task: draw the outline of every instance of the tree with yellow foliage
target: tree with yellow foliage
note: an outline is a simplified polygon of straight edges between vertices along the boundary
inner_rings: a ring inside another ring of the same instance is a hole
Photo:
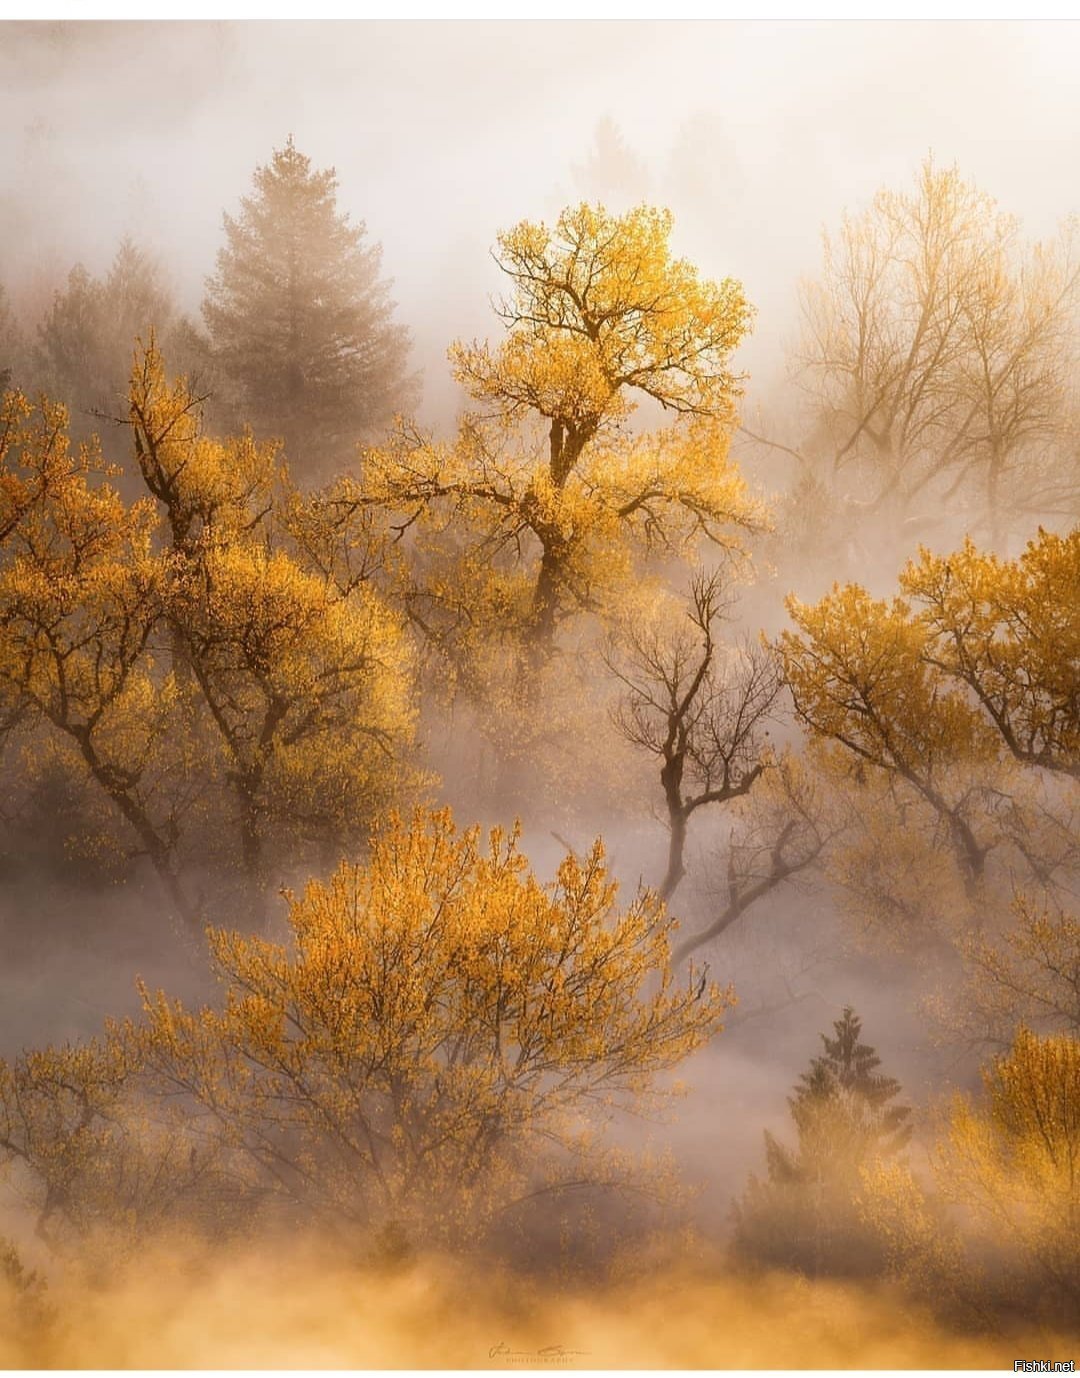
[[[970,692],[1007,751],[1020,762],[1080,778],[1080,579],[1080,526],[1062,536],[1042,529],[1017,559],[1009,561],[978,551],[970,540],[946,558],[923,551],[900,575],[901,588],[917,604],[919,621],[929,634],[922,658]]]
[[[1070,1032],[1042,1038],[1021,1028],[1009,1053],[993,1060],[984,1073],[986,1102],[978,1108],[962,1098],[954,1104],[947,1135],[938,1148],[937,1177],[948,1198],[964,1207],[976,1239],[1005,1252],[1004,1281],[1020,1306],[1037,1305],[1055,1319],[1080,1316],[1080,1075],[1080,1042]]]
[[[966,1096],[955,1097],[931,1157],[935,1192],[925,1190],[908,1169],[887,1165],[870,1166],[864,1174],[862,1204],[868,1223],[876,1229],[889,1255],[892,1270],[930,1299],[983,1315],[992,1312],[1039,1319],[1075,1337],[1080,1306],[1080,1043],[1071,1032],[1041,1037],[1021,1027],[1008,1050],[983,1069],[984,1095],[979,1103]]]
[[[343,587],[326,567],[307,568],[308,557],[329,539],[327,503],[293,494],[276,462],[275,446],[256,444],[250,433],[222,442],[203,434],[197,398],[183,379],[169,383],[154,341],[135,361],[130,402],[136,456],[145,481],[163,508],[174,540],[167,606],[181,660],[193,680],[224,752],[225,777],[235,797],[243,865],[257,879],[266,833],[287,828],[292,838],[326,843],[366,824],[392,797],[407,770],[401,761],[412,733],[411,664],[403,627],[374,586],[369,567]],[[363,561],[360,545],[380,547],[378,534],[366,528],[349,532],[348,559]],[[306,541],[296,548],[290,531],[302,532]]]
[[[833,740],[867,769],[878,771],[910,788],[940,818],[972,881],[981,877],[988,845],[977,831],[969,770],[971,763],[993,759],[993,736],[964,692],[924,655],[928,634],[903,600],[878,601],[856,584],[835,588],[814,607],[790,598],[788,607],[798,632],[782,632],[780,648],[797,715],[817,737]]]
[[[325,505],[290,492],[272,446],[257,445],[249,435],[221,442],[203,433],[198,399],[184,381],[169,381],[154,341],[134,360],[129,413],[138,469],[151,495],[128,505],[109,483],[96,447],[69,452],[64,411],[46,402],[37,412],[17,393],[6,398],[0,422],[0,709],[8,731],[29,733],[33,750],[47,762],[57,756],[108,800],[166,885],[171,908],[197,929],[202,922],[183,886],[178,848],[194,812],[220,860],[222,838],[234,837],[243,868],[257,881],[265,842],[272,834],[284,848],[325,857],[367,829],[374,814],[417,780],[409,761],[414,718],[412,661],[402,617],[391,610],[372,577],[379,558],[360,553],[362,537],[378,553],[384,538],[369,526],[348,530],[350,581],[342,583],[318,559],[341,535]]]
[[[500,623],[525,636],[543,658],[552,650],[559,625],[578,612],[602,612],[626,585],[635,555],[687,553],[700,540],[726,544],[733,528],[753,529],[762,517],[727,455],[738,385],[729,360],[749,326],[750,309],[737,282],[704,282],[692,265],[670,253],[671,215],[643,206],[619,217],[585,204],[564,211],[553,227],[525,222],[500,237],[496,261],[509,280],[510,292],[496,307],[509,332],[501,345],[455,343],[449,351],[455,374],[473,400],[455,441],[445,445],[404,426],[391,445],[363,456],[364,498],[421,522],[420,543],[431,567],[413,605],[425,604],[433,621]],[[659,430],[633,429],[629,418],[644,399],[657,404],[672,420]]]
[[[127,506],[108,482],[96,482],[104,468],[97,448],[84,445],[73,455],[66,436],[66,409],[44,401],[36,410],[19,393],[8,393],[0,413],[0,677],[8,722],[43,728],[58,742],[71,769],[93,781],[127,824],[159,876],[176,911],[190,922],[195,916],[177,872],[175,853],[185,799],[174,787],[182,736],[176,714],[177,688],[171,677],[155,673],[152,640],[162,617],[167,584],[167,564],[152,546],[156,519],[149,501]]]
[[[969,542],[946,558],[923,551],[900,575],[904,597],[878,601],[857,585],[837,586],[815,606],[788,600],[796,630],[781,634],[780,648],[798,716],[818,739],[835,746],[834,765],[853,801],[864,840],[849,857],[848,876],[865,899],[876,887],[882,912],[899,913],[910,897],[913,909],[957,915],[978,929],[1006,915],[994,913],[994,898],[1022,888],[1038,907],[1058,908],[1080,862],[1075,825],[1080,713],[1076,668],[1080,634],[1075,589],[1080,578],[1080,531],[1063,536],[1041,531],[1019,558],[1009,561],[981,553]],[[993,884],[986,883],[988,858],[998,858]]]
[[[717,1033],[728,997],[693,970],[678,984],[668,964],[671,919],[647,891],[619,910],[599,842],[583,860],[569,856],[549,886],[532,876],[514,834],[494,830],[485,846],[476,827],[460,834],[447,811],[390,819],[374,837],[366,864],[346,864],[290,902],[290,945],[215,929],[210,936],[212,958],[228,992],[223,1010],[191,1011],[161,995],[145,993],[146,1025],[129,1027],[157,1093],[184,1099],[193,1133],[219,1138],[253,1167],[271,1195],[337,1226],[374,1229],[393,1222],[434,1242],[473,1238],[537,1201],[626,1181],[624,1173],[599,1153],[595,1137],[611,1110],[658,1103],[657,1076]]]

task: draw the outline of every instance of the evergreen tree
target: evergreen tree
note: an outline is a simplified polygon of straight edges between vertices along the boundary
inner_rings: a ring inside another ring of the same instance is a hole
[[[39,325],[33,356],[33,386],[69,407],[72,437],[80,440],[101,429],[96,412],[118,417],[126,415],[126,400],[136,339],[148,341],[152,330],[160,342],[171,347],[182,324],[157,262],[128,238],[123,239],[106,276],[95,279],[81,263],[72,268],[65,287],[56,291],[51,307]],[[189,360],[185,357],[178,360],[182,369]],[[184,352],[172,347],[173,358]]]
[[[290,140],[254,173],[254,195],[242,199],[240,216],[224,218],[226,241],[218,256],[216,274],[208,280],[203,313],[210,337],[213,360],[240,420],[250,423],[257,433],[282,439],[295,478],[308,482],[322,480],[351,459],[356,441],[374,436],[380,425],[415,402],[417,379],[406,374],[409,341],[406,329],[393,323],[388,283],[379,277],[381,246],[365,244],[365,228],[337,210],[335,170],[315,170]]]
[[[911,1135],[910,1107],[894,1103],[901,1090],[899,1082],[878,1072],[881,1063],[873,1047],[860,1041],[861,1021],[849,1005],[834,1024],[835,1038],[823,1034],[824,1053],[814,1058],[788,1100],[797,1135],[796,1147],[789,1148],[765,1131],[767,1177],[764,1181],[752,1175],[742,1199],[735,1207],[735,1249],[742,1257],[771,1266],[791,1268],[816,1276],[822,1273],[864,1275],[878,1270],[884,1262],[881,1241],[864,1225],[859,1212],[860,1168],[900,1155]]]

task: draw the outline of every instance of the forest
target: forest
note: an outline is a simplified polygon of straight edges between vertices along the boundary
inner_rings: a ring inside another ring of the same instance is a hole
[[[462,252],[491,267],[493,290],[446,343],[444,400],[424,410],[431,377],[376,240],[318,146],[273,126],[228,205],[206,212],[219,237],[190,302],[161,247],[125,232],[102,259],[29,275],[0,227],[0,1359],[8,1367],[268,1366],[986,1367],[1075,1358],[1080,1318],[1080,227],[1066,214],[1043,236],[958,163],[915,146],[902,177],[840,202],[791,301],[779,382],[759,390],[744,358],[757,321],[755,282],[697,264],[629,140],[603,119],[560,207],[491,223]]]

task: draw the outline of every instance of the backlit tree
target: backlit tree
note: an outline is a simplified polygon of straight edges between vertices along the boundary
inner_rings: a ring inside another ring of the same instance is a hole
[[[364,223],[353,224],[338,208],[335,170],[316,170],[291,140],[254,173],[254,193],[242,199],[238,217],[224,216],[225,240],[202,307],[214,364],[230,396],[236,421],[250,423],[260,436],[279,438],[296,478],[306,481],[324,479],[351,459],[357,441],[369,438],[416,398],[416,379],[406,373],[409,344],[406,328],[393,323],[388,283],[380,277],[381,247],[366,243]]]
[[[455,441],[445,445],[406,427],[389,446],[366,454],[362,481],[368,498],[421,520],[419,543],[432,561],[417,596],[434,622],[447,611],[471,632],[485,623],[528,638],[542,659],[552,649],[558,627],[579,612],[604,612],[627,586],[635,558],[647,554],[684,555],[700,542],[729,544],[735,530],[755,527],[763,517],[727,456],[738,386],[730,357],[749,326],[751,313],[738,283],[703,281],[690,263],[670,253],[671,215],[643,206],[619,217],[586,203],[564,211],[554,226],[524,222],[498,238],[497,262],[509,281],[509,294],[496,305],[508,333],[500,345],[455,343],[449,351],[455,374],[473,400]],[[650,400],[669,420],[653,431],[629,425],[637,405]]]

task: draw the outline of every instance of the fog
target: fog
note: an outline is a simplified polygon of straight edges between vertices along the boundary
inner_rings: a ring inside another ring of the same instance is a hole
[[[487,252],[496,232],[526,218],[552,217],[566,202],[601,191],[574,180],[601,120],[612,119],[648,175],[623,196],[669,204],[676,217],[675,244],[707,274],[740,278],[759,317],[738,362],[752,376],[751,402],[781,371],[782,342],[793,330],[794,287],[820,260],[820,231],[885,185],[903,183],[928,151],[962,169],[1039,237],[1080,206],[1067,172],[1080,154],[1080,114],[1070,90],[1080,32],[1069,23],[531,23],[339,22],[4,24],[0,61],[2,276],[15,296],[81,258],[92,271],[104,268],[126,232],[163,255],[185,308],[195,312],[221,240],[221,212],[235,213],[255,167],[291,134],[316,165],[337,167],[341,205],[384,246],[384,263],[424,374],[424,415],[441,419],[456,401],[444,365],[447,341],[491,332],[487,298],[499,279]]]
[[[490,594],[507,619],[480,648],[414,600],[461,552],[410,530],[427,498],[408,495],[392,549],[417,562],[407,592],[379,564],[373,586],[394,606],[403,680],[368,691],[390,725],[364,726],[401,776],[353,797],[329,764],[313,785],[287,762],[278,803],[260,802],[263,856],[243,874],[230,791],[242,773],[236,740],[197,776],[215,725],[183,717],[138,759],[167,848],[115,837],[122,786],[98,800],[76,756],[33,740],[36,722],[57,723],[14,670],[16,612],[1,627],[0,1058],[97,1037],[106,1019],[140,1018],[136,978],[189,1004],[222,1006],[223,974],[207,964],[202,924],[289,941],[290,900],[346,853],[358,863],[389,806],[450,805],[460,826],[522,826],[521,850],[544,885],[601,835],[621,903],[661,890],[685,943],[731,909],[731,923],[692,950],[693,970],[735,990],[721,1034],[690,1044],[669,1116],[613,1118],[619,1147],[668,1153],[689,1196],[637,1229],[632,1209],[600,1203],[588,1226],[631,1241],[589,1274],[592,1242],[560,1272],[541,1217],[474,1288],[476,1264],[443,1238],[429,1250],[418,1217],[407,1216],[411,1264],[387,1263],[362,1227],[344,1245],[291,1199],[267,1225],[207,1239],[166,1211],[131,1250],[186,1279],[179,1310],[105,1229],[97,1204],[60,1249],[44,1228],[62,1191],[48,1187],[36,1230],[0,1075],[0,1235],[47,1276],[54,1319],[44,1324],[28,1287],[0,1360],[55,1365],[488,1364],[501,1340],[528,1353],[555,1342],[611,1365],[851,1366],[997,1363],[1020,1335],[1061,1346],[1078,1323],[1068,1282],[1049,1320],[1025,1315],[1038,1270],[972,1233],[969,1293],[950,1311],[933,1296],[950,1255],[921,1241],[869,1274],[760,1256],[743,1270],[728,1257],[749,1174],[774,1177],[762,1135],[795,1144],[794,1088],[850,1005],[911,1114],[914,1176],[926,1183],[955,1092],[981,1094],[980,1067],[1024,1025],[1075,1042],[1080,1014],[1024,989],[1005,1010],[972,994],[983,942],[1011,941],[1015,899],[1031,893],[1076,947],[1075,735],[1019,747],[927,748],[927,780],[901,754],[940,702],[930,694],[885,764],[791,697],[798,673],[787,667],[722,769],[709,757],[673,885],[662,891],[676,817],[659,732],[626,731],[637,618],[674,637],[685,621],[689,569],[674,541],[605,568],[549,665],[513,649],[514,592]],[[522,221],[554,222],[564,206],[600,201],[617,217],[646,202],[674,212],[671,247],[708,281],[736,278],[755,314],[730,363],[744,381],[731,455],[773,518],[745,524],[745,561],[710,547],[702,562],[740,587],[724,629],[714,713],[730,711],[751,649],[794,627],[786,594],[817,601],[838,580],[889,598],[919,543],[946,554],[974,532],[980,548],[1014,560],[1043,524],[1065,541],[1078,511],[1075,421],[1023,460],[1065,482],[1066,498],[1026,496],[1023,474],[987,518],[972,481],[917,490],[907,508],[865,501],[836,461],[821,508],[797,487],[792,459],[827,453],[835,413],[809,407],[793,369],[801,284],[822,275],[822,239],[884,188],[910,188],[929,154],[1017,216],[1025,242],[1052,238],[1080,206],[1079,25],[1053,22],[254,22],[0,24],[0,284],[29,345],[75,262],[104,277],[125,236],[154,256],[178,310],[198,324],[208,277],[259,168],[291,139],[316,169],[336,169],[338,206],[382,248],[382,268],[421,383],[413,414],[449,446],[467,398],[446,361],[452,340],[498,340],[496,236]],[[184,676],[172,603],[149,637],[149,684],[192,695],[204,668]],[[1057,621],[1036,637],[1066,702],[1075,614],[1063,575]],[[783,796],[757,787],[811,740],[825,747]],[[105,444],[139,497],[128,436],[105,423]],[[459,594],[469,620],[492,615],[472,566]],[[254,1214],[273,1193],[239,1167],[232,1182]],[[234,542],[295,541],[257,514]],[[930,1187],[924,1215],[948,1241],[953,1219]],[[191,897],[195,923],[166,898],[169,867]],[[631,423],[642,435],[670,418],[650,399]],[[480,567],[506,560],[514,536],[478,548]],[[85,1285],[98,1257],[111,1258],[108,1288]],[[287,1262],[272,1241],[281,1224],[298,1232]],[[724,1315],[728,1349],[718,1358],[710,1316]],[[427,491],[432,508],[450,492],[437,466]],[[341,1318],[358,1296],[379,1325]],[[338,469],[368,481],[356,447]],[[239,698],[231,687],[211,713],[218,725]],[[369,1230],[379,1241],[402,1223],[392,1212]],[[169,793],[180,760],[197,783]],[[974,831],[965,872],[957,820]],[[1076,406],[1071,374],[1053,405]],[[790,862],[789,836],[809,849]],[[790,1344],[792,1314],[807,1342]]]

